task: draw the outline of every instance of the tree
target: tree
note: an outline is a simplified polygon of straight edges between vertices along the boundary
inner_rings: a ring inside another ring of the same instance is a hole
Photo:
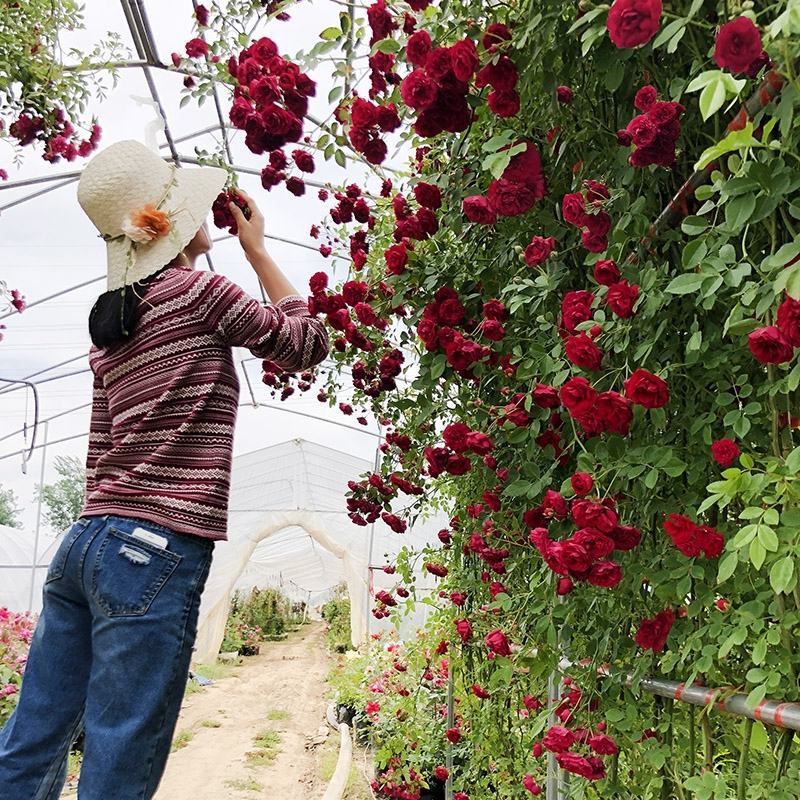
[[[40,496],[47,510],[43,513],[45,520],[49,526],[55,530],[63,530],[70,526],[79,516],[84,504],[85,488],[85,467],[81,460],[75,457],[66,457],[60,456],[55,459],[55,468],[59,478],[53,483],[37,487],[37,500]]]
[[[9,489],[0,489],[0,525],[4,525],[17,528],[21,527],[21,522],[18,517],[20,510],[17,506],[17,498],[14,492]]]

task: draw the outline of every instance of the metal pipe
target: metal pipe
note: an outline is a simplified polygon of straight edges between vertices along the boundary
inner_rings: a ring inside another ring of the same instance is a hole
[[[229,165],[234,171],[256,176],[261,176],[261,170],[232,163]],[[197,157],[178,155],[180,162],[203,166],[204,164]],[[307,178],[303,178],[304,183],[315,188],[328,188],[327,184]]]
[[[59,417],[67,415],[81,409],[91,407],[93,403],[89,402],[55,414],[48,418],[39,421],[43,423],[51,421]],[[0,441],[3,441],[14,436],[25,432],[26,426],[23,427],[5,435],[0,437]]]
[[[23,452],[23,461],[22,468],[24,474],[26,471],[26,466],[32,455],[35,445],[39,422],[39,398],[36,384],[24,379],[12,379],[0,378],[0,382],[12,383],[17,385],[21,384],[26,386],[31,389],[34,397],[34,416],[33,429],[30,447],[26,456]],[[26,436],[27,431],[27,404],[26,406],[26,424],[19,432]]]
[[[696,706],[713,708],[728,714],[739,716],[774,726],[796,731],[800,730],[800,703],[763,700],[751,711],[746,704],[747,695],[735,692],[725,695],[726,689],[695,686],[687,687],[684,683],[658,678],[646,678],[639,681],[638,688],[649,694],[676,700]],[[633,676],[627,675],[623,683],[630,689],[633,685]]]
[[[103,275],[76,285],[71,286],[58,292],[45,297],[27,304],[26,305],[26,311],[33,307],[45,302],[72,292],[76,290],[100,281],[105,279],[107,275]],[[13,311],[0,315],[0,320],[16,315],[21,312]]]
[[[130,31],[137,54],[142,61],[147,61],[147,55],[142,42],[141,34],[138,28],[134,14],[128,0],[120,0],[121,5]]]
[[[319,252],[318,248],[304,243],[278,236],[265,234],[265,239],[268,239],[285,243],[304,248],[309,249],[317,253]],[[235,238],[237,238],[230,234],[217,237],[211,240],[215,243],[228,240]]]
[[[32,560],[30,582],[30,589],[28,603],[28,612],[32,611],[33,605],[33,598],[35,582],[36,564],[38,557],[38,548],[40,535],[42,500],[42,492],[44,485],[44,481],[46,462],[46,453],[48,434],[48,428],[49,422],[44,422],[44,439],[42,447],[42,457],[40,475],[40,481],[37,502],[36,527],[35,528],[33,556]]]
[[[73,183],[77,181],[78,177],[70,178],[19,198],[15,200],[0,206],[0,213],[4,211],[46,194]]]

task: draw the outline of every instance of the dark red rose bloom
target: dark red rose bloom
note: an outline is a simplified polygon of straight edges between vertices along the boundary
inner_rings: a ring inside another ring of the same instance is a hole
[[[406,57],[411,64],[418,67],[424,67],[432,50],[432,43],[431,38],[427,31],[420,30],[409,37],[406,47]]]
[[[461,731],[457,728],[449,728],[446,732],[446,737],[451,743],[456,744],[461,740]]]
[[[736,459],[740,454],[740,449],[734,441],[728,438],[724,438],[711,444],[711,452],[714,459],[717,463],[724,467],[729,467]]]
[[[572,104],[574,97],[572,89],[568,86],[557,86],[556,94],[558,102],[567,105]]]
[[[262,37],[250,46],[249,50],[256,62],[264,66],[269,66],[271,62],[278,54],[278,48],[274,41],[266,37]]]
[[[600,561],[592,566],[587,581],[592,585],[604,588],[615,588],[620,582],[622,578],[622,571],[619,565],[612,561]]]
[[[533,191],[526,186],[502,178],[498,180],[493,180],[490,184],[487,195],[489,202],[496,213],[502,216],[515,216],[528,212],[533,206],[536,199]]]
[[[716,62],[720,68],[729,70],[734,73],[747,73],[752,63],[761,57],[762,49],[761,35],[755,24],[748,17],[740,16],[722,26],[717,34],[714,56]]]
[[[261,173],[261,182],[264,189],[268,190],[282,182],[286,177],[285,173],[277,170],[271,166],[266,166]]]
[[[428,76],[435,81],[440,82],[450,76],[452,79],[453,73],[452,48],[448,47],[436,47],[431,52],[426,63],[425,69]]]
[[[470,432],[469,428],[466,424],[459,422],[448,424],[443,432],[443,439],[446,445],[456,453],[463,453],[467,448],[467,436]]]
[[[439,320],[446,325],[457,325],[464,319],[465,309],[456,296],[445,300],[440,304],[439,311]]]
[[[305,192],[305,184],[302,179],[295,177],[291,177],[286,180],[286,187],[294,196],[302,196]]]
[[[552,237],[534,236],[524,252],[524,258],[529,267],[534,267],[544,262],[556,248],[556,240]]]
[[[551,752],[560,753],[568,751],[576,741],[574,733],[569,729],[559,726],[552,726],[547,732],[542,740],[543,747]]]
[[[650,649],[656,652],[661,652],[664,648],[667,638],[675,619],[674,613],[670,608],[660,612],[654,618],[642,620],[636,634],[635,641],[642,649]]]
[[[594,295],[587,291],[583,290],[569,291],[564,297],[561,304],[562,322],[563,327],[570,333],[574,333],[577,325],[590,319],[592,315],[591,312],[591,305],[594,299]]]
[[[608,535],[614,540],[616,550],[627,551],[635,549],[639,544],[641,540],[641,532],[634,527],[617,525]]]
[[[646,85],[638,90],[634,100],[634,107],[643,112],[647,112],[654,106],[657,101],[657,90],[651,85]]]
[[[484,640],[487,646],[491,651],[500,656],[511,656],[511,650],[507,639],[504,633],[499,629],[495,629],[485,636]]]
[[[441,192],[437,186],[424,182],[418,182],[413,190],[414,195],[418,203],[425,208],[436,210],[441,207]]]
[[[631,134],[626,129],[622,129],[617,131],[616,137],[619,145],[624,147],[628,147],[633,143],[633,138]]]
[[[384,253],[385,259],[387,266],[387,274],[392,275],[398,275],[403,273],[408,260],[406,247],[400,243],[389,247]]]
[[[464,199],[463,204],[463,212],[469,221],[481,224],[494,224],[497,218],[496,213],[489,201],[488,198],[481,195],[474,195]]]
[[[383,132],[391,132],[397,129],[401,123],[396,107],[394,103],[390,103],[386,105],[381,105],[377,107],[376,118],[376,122]]]
[[[603,352],[587,334],[582,332],[580,334],[569,336],[565,343],[565,353],[570,362],[582,368],[594,371],[600,370],[603,354]]]
[[[638,285],[630,285],[625,279],[610,286],[606,298],[606,302],[609,307],[615,314],[621,318],[628,318],[632,316],[633,312],[633,307],[638,297],[639,289]]]
[[[619,748],[614,740],[609,736],[605,734],[594,734],[589,737],[588,742],[589,747],[596,753],[600,755],[613,755],[617,753]]]
[[[520,144],[524,142],[527,146],[525,150],[512,157],[510,162],[503,173],[502,178],[518,184],[524,185],[532,190],[536,199],[542,199],[547,193],[547,187],[542,168],[541,158],[535,143],[529,140],[520,140],[514,144]]]
[[[597,392],[585,378],[579,377],[575,377],[570,379],[564,383],[559,392],[561,402],[572,416],[580,416],[589,412],[592,408],[598,396]]]
[[[487,103],[489,108],[493,113],[502,118],[507,118],[515,116],[519,113],[520,107],[520,98],[516,91],[505,92],[495,91],[491,91],[487,97]]]
[[[601,259],[596,262],[593,269],[593,275],[598,284],[607,286],[611,286],[620,280],[620,271],[615,261],[608,259]]]
[[[577,499],[572,501],[571,510],[572,518],[576,525],[582,528],[594,528],[605,534],[609,533],[617,526],[618,516],[615,510],[601,503],[597,503],[584,499]]]
[[[297,149],[292,152],[292,158],[297,166],[301,171],[310,173],[314,171],[315,167],[313,155],[307,151],[301,149]]]
[[[490,319],[502,321],[508,317],[508,312],[504,304],[500,301],[496,299],[490,299],[483,304],[483,312],[487,319]]]
[[[468,619],[461,619],[454,622],[457,632],[461,639],[462,643],[466,643],[472,636],[472,626]]]
[[[546,518],[551,519],[554,517],[558,519],[564,519],[568,513],[568,508],[565,500],[559,492],[549,489],[545,493],[541,506],[542,512]]]
[[[501,55],[496,64],[488,64],[479,71],[476,77],[476,87],[482,88],[489,85],[498,92],[503,92],[508,93],[514,91],[518,80],[518,72],[517,68],[511,59],[505,55]]]
[[[491,23],[488,27],[482,39],[482,44],[485,50],[491,52],[495,49],[497,45],[504,41],[511,41],[511,33],[506,25],[502,23]]]
[[[199,58],[208,56],[209,52],[208,44],[202,39],[198,38],[193,38],[187,42],[185,47],[187,55],[192,58]]]
[[[576,495],[581,496],[587,495],[592,491],[594,484],[593,478],[587,472],[575,472],[570,479],[572,488]]]
[[[564,196],[562,203],[562,214],[564,221],[577,227],[583,227],[587,225],[589,217],[585,210],[585,201],[582,193],[572,193]]]
[[[591,234],[598,237],[604,237],[610,231],[611,225],[611,218],[607,212],[602,211],[586,216],[585,224]]]
[[[588,757],[584,757],[574,753],[567,752],[565,753],[559,753],[556,757],[559,766],[566,771],[576,774],[588,780],[594,781],[601,780],[605,777],[605,768],[602,762],[597,758],[592,756]]]
[[[474,695],[480,699],[486,699],[491,696],[489,692],[484,689],[477,683],[472,683],[472,691]]]
[[[592,231],[587,229],[583,231],[581,239],[582,246],[589,252],[594,253],[603,253],[608,247],[608,240],[605,235],[593,233]]]
[[[438,577],[446,577],[448,574],[448,569],[443,565],[433,562],[426,562],[425,568],[427,572]]]
[[[614,0],[608,15],[607,26],[611,40],[617,47],[622,49],[633,48],[648,42],[654,37],[658,30],[662,11],[662,0]]]
[[[483,320],[479,325],[479,329],[485,338],[491,341],[500,341],[504,338],[506,331],[502,323],[496,320]]]
[[[470,38],[466,38],[450,47],[452,67],[453,72],[458,80],[466,82],[470,79],[477,69],[479,65],[479,59],[475,45]]]
[[[697,533],[697,538],[705,557],[710,559],[718,557],[723,551],[725,542],[724,537],[716,530],[709,526],[699,526]]]
[[[669,399],[669,391],[666,382],[659,377],[643,369],[637,369],[624,383],[625,395],[634,403],[649,409],[664,407]]]
[[[594,414],[598,423],[603,430],[623,436],[628,435],[633,416],[630,402],[617,392],[607,391],[598,395],[594,408]],[[585,421],[581,419],[581,424],[586,427]]]
[[[794,352],[792,345],[782,331],[778,327],[768,326],[756,330],[749,334],[748,339],[749,348],[754,357],[762,363],[773,363],[777,364],[784,363],[792,359]]]
[[[534,404],[542,408],[557,408],[560,404],[558,393],[555,388],[539,383],[534,389],[531,394],[532,398]]]
[[[791,345],[795,347],[800,346],[800,302],[788,296],[787,296],[778,308],[777,317],[777,326]]]
[[[594,528],[589,527],[578,530],[572,537],[572,541],[578,543],[585,549],[592,560],[604,559],[612,553],[615,548],[613,539]]]
[[[708,526],[699,526],[687,517],[679,514],[671,513],[664,521],[663,526],[665,531],[675,546],[686,556],[692,558],[697,557],[702,553],[707,558],[715,558],[720,555],[724,546],[724,537],[716,530]]]
[[[362,150],[363,154],[367,161],[372,164],[381,164],[387,155],[387,144],[382,140],[377,138],[369,141]]]
[[[389,36],[396,27],[393,17],[387,8],[384,0],[377,0],[367,8],[367,16],[369,25],[372,31],[372,36],[370,42],[372,44]]]
[[[438,88],[435,82],[424,72],[420,69],[415,69],[401,82],[401,96],[406,105],[418,111],[426,109],[436,100]]]

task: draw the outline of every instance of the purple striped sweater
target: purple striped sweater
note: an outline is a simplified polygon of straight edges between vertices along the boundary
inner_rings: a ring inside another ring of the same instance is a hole
[[[151,280],[140,306],[141,315],[133,336],[122,344],[105,349],[90,348],[89,359],[94,376],[93,403],[86,468],[86,502],[81,516],[113,514],[155,522],[176,531],[213,539],[227,539],[227,514],[234,431],[240,389],[231,348],[237,345],[292,372],[307,369],[323,361],[329,349],[324,323],[310,315],[305,299],[293,295],[274,305],[263,306],[222,275],[181,267],[169,268]]]

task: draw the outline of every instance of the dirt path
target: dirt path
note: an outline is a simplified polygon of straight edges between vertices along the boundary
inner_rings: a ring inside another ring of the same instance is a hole
[[[322,793],[315,751],[305,749],[306,736],[315,734],[324,722],[325,699],[325,680],[330,664],[325,645],[322,624],[305,625],[285,641],[264,643],[260,656],[247,658],[232,676],[187,697],[178,722],[176,737],[191,731],[191,738],[185,746],[172,753],[155,800],[254,800],[310,799]],[[275,732],[262,739],[262,748],[254,742],[267,731]]]

